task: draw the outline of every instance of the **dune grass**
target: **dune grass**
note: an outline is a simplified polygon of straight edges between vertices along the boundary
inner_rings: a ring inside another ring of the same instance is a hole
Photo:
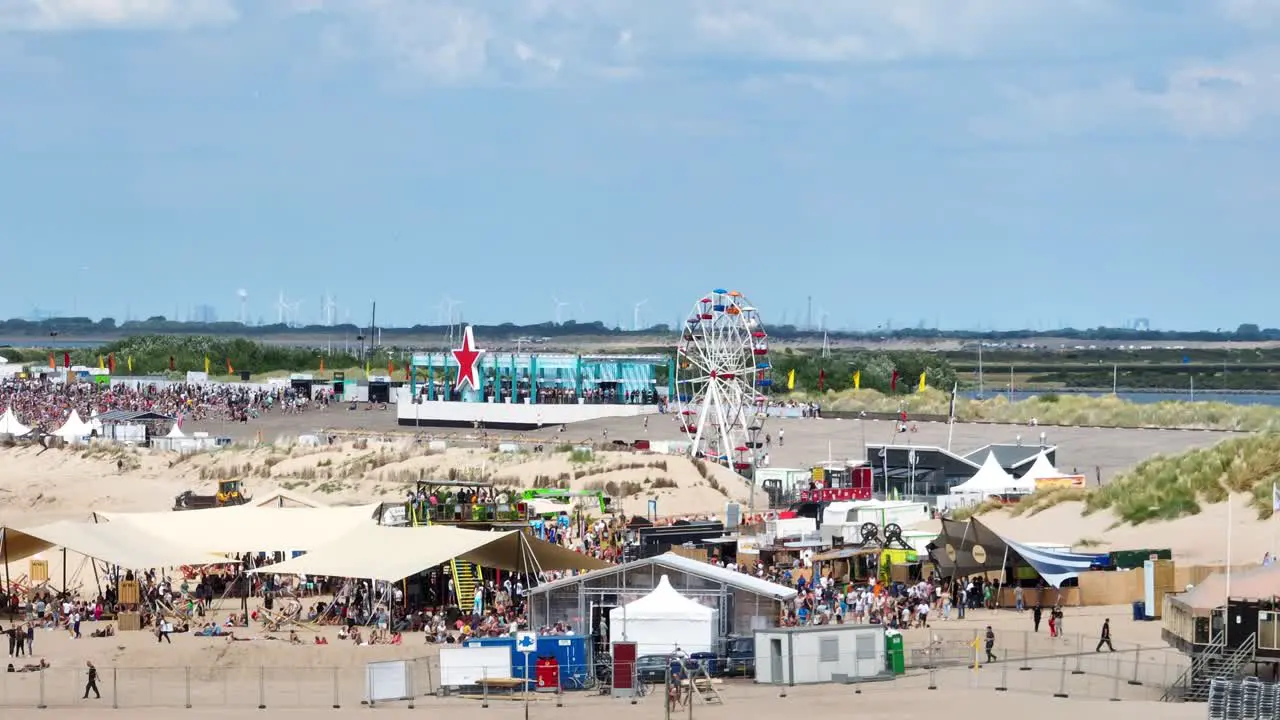
[[[1175,456],[1156,456],[1118,477],[1106,486],[1090,493],[1086,501],[1086,512],[1109,509],[1125,521],[1135,524],[1156,519],[1169,519],[1198,513],[1202,505],[1226,501],[1230,493],[1249,494],[1261,520],[1272,515],[1272,486],[1280,480],[1280,432],[1268,432],[1250,436],[1230,439],[1211,447],[1194,450]]]
[[[1003,396],[985,400],[957,399],[956,415],[962,421],[1004,422],[1021,424],[1036,419],[1040,424],[1077,426],[1189,428],[1248,431],[1280,430],[1280,407],[1261,405],[1238,405],[1229,403],[1172,401],[1156,403],[1134,403],[1110,396],[1100,397],[1082,395],[1046,393],[1023,401],[1010,402]],[[949,411],[949,394],[930,388],[922,392],[899,395],[886,395],[873,390],[831,392],[820,395],[796,394],[795,399],[820,402],[826,410],[842,411],[895,412],[904,409],[909,413],[932,415],[947,415]]]

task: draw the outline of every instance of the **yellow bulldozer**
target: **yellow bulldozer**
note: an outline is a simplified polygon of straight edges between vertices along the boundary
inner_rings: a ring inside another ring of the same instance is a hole
[[[188,490],[177,496],[172,510],[179,511],[211,508],[245,504],[252,499],[245,495],[243,482],[239,480],[223,480],[218,483],[217,493],[213,495],[197,495],[194,491]]]

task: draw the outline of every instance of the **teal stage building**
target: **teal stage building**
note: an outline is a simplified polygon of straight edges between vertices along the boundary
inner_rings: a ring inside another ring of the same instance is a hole
[[[593,355],[504,353],[484,352],[475,363],[479,387],[473,388],[468,384],[457,390],[459,367],[452,353],[447,351],[440,353],[413,354],[412,358],[409,388],[412,397],[430,401],[447,400],[466,402],[505,402],[536,404],[578,403],[631,404],[656,404],[660,394],[672,399],[675,394],[675,358],[661,355]],[[659,388],[659,367],[665,370],[664,387]],[[433,381],[418,382],[420,374]]]

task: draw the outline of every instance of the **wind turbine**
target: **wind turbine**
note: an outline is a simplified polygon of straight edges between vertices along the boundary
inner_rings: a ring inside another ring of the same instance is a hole
[[[301,299],[289,305],[290,310],[289,314],[291,327],[300,327],[301,325],[299,321],[300,312],[299,311],[303,303]]]
[[[331,294],[327,293],[322,304],[322,312],[325,321],[328,326],[333,326],[336,324],[337,310],[336,298]]]
[[[572,303],[560,301],[555,297],[553,295],[554,311],[554,323],[556,326],[563,324],[562,312],[563,308],[571,306]]]
[[[291,307],[287,301],[284,291],[282,289],[279,293],[277,304],[278,320],[278,324],[285,325],[289,322],[289,314]]]
[[[248,290],[241,288],[236,291],[239,302],[239,322],[243,325],[248,325],[248,317],[247,306]]]
[[[641,308],[650,301],[646,299],[635,303],[633,310],[633,330],[638,331],[641,329],[640,324],[640,316]]]
[[[454,308],[463,304],[463,301],[453,299],[446,295],[444,299],[448,321],[448,331],[450,344],[454,339],[455,316]]]

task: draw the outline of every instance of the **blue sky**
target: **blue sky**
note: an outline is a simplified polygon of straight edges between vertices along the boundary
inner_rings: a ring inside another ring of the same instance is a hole
[[[142,317],[212,304],[224,320],[238,317],[237,288],[245,288],[252,317],[275,321],[278,293],[300,302],[299,319],[316,322],[326,290],[357,320],[375,298],[387,323],[436,322],[442,298],[453,297],[467,321],[533,322],[561,315],[630,325],[639,300],[642,323],[675,322],[711,287],[739,289],[774,323],[803,321],[810,295],[814,320],[832,328],[931,325],[992,328],[1115,325],[1140,316],[1165,329],[1280,324],[1273,290],[1280,213],[1280,0],[487,0],[0,0],[0,242],[6,250],[0,316],[51,312]]]

